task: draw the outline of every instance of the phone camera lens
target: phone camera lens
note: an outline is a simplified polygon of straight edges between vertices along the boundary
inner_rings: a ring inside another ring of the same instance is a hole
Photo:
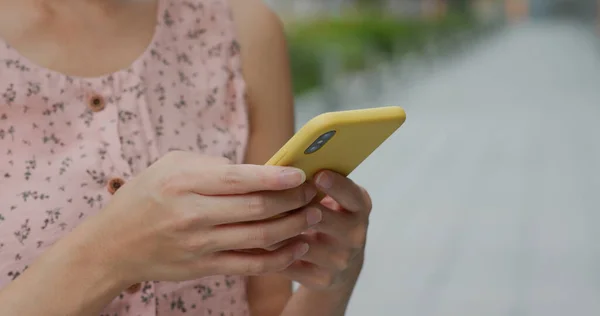
[[[311,154],[317,151],[323,147],[335,134],[337,132],[333,131],[331,131],[322,135],[318,138],[305,150],[305,154]]]
[[[335,134],[337,132],[333,131],[329,131],[331,132],[328,132],[322,135],[321,138],[327,140],[331,139]]]
[[[313,146],[315,145],[311,146],[305,151],[305,154],[311,154],[319,150],[321,148],[318,146]]]

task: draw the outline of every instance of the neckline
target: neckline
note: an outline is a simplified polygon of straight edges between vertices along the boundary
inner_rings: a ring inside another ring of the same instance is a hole
[[[127,73],[139,68],[150,56],[151,52],[158,41],[161,26],[160,23],[160,18],[163,14],[164,8],[164,0],[156,0],[157,4],[153,34],[148,44],[142,53],[126,67],[112,72],[97,76],[79,76],[71,75],[40,65],[23,55],[0,36],[0,44],[6,45],[7,50],[17,56],[22,65],[34,71],[50,77],[68,79],[81,82],[86,82],[92,84],[104,82],[108,79],[122,74]]]

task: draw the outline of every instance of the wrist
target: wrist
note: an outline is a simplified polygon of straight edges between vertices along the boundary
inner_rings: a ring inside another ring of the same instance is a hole
[[[346,290],[352,291],[354,288],[362,271],[364,263],[364,252],[361,252],[352,262],[352,263],[344,273],[344,278],[339,284],[335,286],[332,290],[336,291],[340,291],[344,292]]]
[[[116,292],[117,295],[124,289],[134,282],[127,277],[132,277],[124,271],[122,260],[117,252],[110,249],[116,248],[111,246],[110,238],[100,237],[103,234],[96,234],[94,229],[89,221],[80,226],[68,236],[57,243],[49,253],[47,260],[59,261],[63,265],[73,271],[77,275],[81,273],[92,283],[97,283],[98,288],[105,292]]]
[[[302,316],[306,315],[315,316],[340,316],[345,315],[346,310],[354,289],[355,282],[345,282],[337,285],[333,288],[325,290],[317,290],[302,286],[296,291],[288,302],[282,314],[284,316]]]
[[[54,248],[49,251],[43,260],[50,264],[63,266],[75,275],[86,279],[88,283],[96,283],[97,288],[104,292],[109,292],[120,291],[128,286],[124,273],[120,269],[118,264],[119,260],[108,252],[103,249],[101,245],[86,242],[85,239],[69,238],[56,244]]]

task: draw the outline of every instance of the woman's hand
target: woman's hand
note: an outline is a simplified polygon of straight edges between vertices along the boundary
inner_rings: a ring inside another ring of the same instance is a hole
[[[291,168],[228,164],[222,160],[189,153],[178,152],[169,154],[122,187],[115,195],[109,206],[97,216],[80,226],[72,236],[88,247],[95,247],[128,285],[147,280],[168,281],[181,281],[213,275],[255,275],[283,270],[307,252],[307,244],[298,240],[272,252],[256,254],[233,251],[243,249],[264,248],[301,234],[314,224],[315,213],[319,210],[302,209],[287,216],[267,221],[272,216],[299,209],[311,201],[317,192],[314,188],[304,183],[305,177],[301,171]]]
[[[372,207],[371,199],[367,192],[351,180],[338,174],[329,171],[325,171],[318,174],[315,178],[317,187],[327,195],[320,204],[307,206],[305,210],[318,209],[322,212],[322,221],[308,232],[293,240],[307,242],[310,246],[309,251],[299,260],[282,272],[283,274],[309,288],[316,289],[330,289],[339,286],[349,285],[353,287],[362,268],[369,217]]]

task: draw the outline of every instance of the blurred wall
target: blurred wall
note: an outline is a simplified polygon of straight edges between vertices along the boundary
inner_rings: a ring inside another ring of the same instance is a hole
[[[505,15],[504,4],[504,0],[475,0],[471,2],[470,7],[471,11],[478,20],[483,23],[494,22],[500,21],[504,20]]]
[[[297,17],[322,15],[325,14],[334,15],[345,9],[350,9],[362,5],[367,5],[378,8],[383,12],[395,14],[401,16],[413,16],[430,17],[445,13],[449,3],[464,3],[466,8],[472,0],[265,0],[273,9],[286,16],[293,16]]]
[[[517,21],[529,18],[537,18],[551,16],[570,16],[585,19],[600,19],[600,1],[596,0],[504,0],[506,15],[509,21]]]
[[[406,17],[417,17],[431,18],[443,15],[450,9],[472,9],[480,18],[487,19],[498,18],[498,14],[503,15],[508,21],[517,21],[533,17],[540,17],[561,14],[571,14],[600,20],[600,0],[265,0],[271,7],[286,17],[305,17],[323,15],[335,15],[344,10],[350,9],[359,4],[374,4],[384,12]]]

